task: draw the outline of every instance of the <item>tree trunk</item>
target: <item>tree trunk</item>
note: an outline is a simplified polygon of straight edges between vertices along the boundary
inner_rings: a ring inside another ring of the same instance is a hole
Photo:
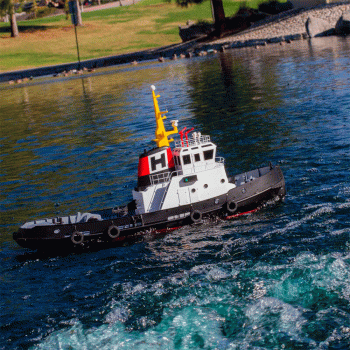
[[[14,9],[12,9],[10,16],[11,32],[11,37],[18,37],[19,35],[18,27],[17,25],[16,16],[14,12]]]
[[[81,26],[83,25],[82,20],[81,13],[81,9],[79,0],[75,0],[77,8],[77,14],[76,12],[77,20],[77,26]]]
[[[211,0],[212,10],[214,19],[215,33],[218,37],[221,37],[225,30],[225,14],[222,0]]]

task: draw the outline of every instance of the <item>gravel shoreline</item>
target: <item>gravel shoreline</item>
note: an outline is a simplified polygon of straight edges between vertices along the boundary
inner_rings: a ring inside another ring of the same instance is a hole
[[[52,75],[56,76],[69,74],[67,72],[75,71],[80,74],[83,66],[85,71],[89,71],[99,68],[130,63],[137,64],[137,62],[157,59],[162,63],[166,58],[171,59],[196,55],[206,54],[208,52],[222,51],[226,49],[230,49],[253,46],[262,46],[275,43],[288,42],[295,40],[308,39],[305,23],[309,17],[320,18],[328,22],[335,27],[336,23],[343,13],[350,11],[350,2],[342,3],[323,5],[308,9],[303,9],[291,10],[256,23],[249,28],[239,33],[209,42],[201,42],[197,40],[172,45],[133,53],[116,56],[112,56],[82,61],[80,68],[77,62],[46,67],[41,67],[32,69],[17,71],[0,73],[0,82],[19,83],[35,77]]]
[[[257,40],[269,42],[274,39],[289,40],[296,40],[292,38],[304,38],[308,37],[305,24],[309,16],[322,19],[330,23],[334,28],[341,15],[345,12],[350,11],[350,3],[335,3],[337,4],[321,5],[308,9],[291,10],[276,16],[266,21],[261,21],[255,24],[251,27],[243,32],[221,39],[213,41],[211,44],[216,45],[233,44],[238,42],[242,43]]]

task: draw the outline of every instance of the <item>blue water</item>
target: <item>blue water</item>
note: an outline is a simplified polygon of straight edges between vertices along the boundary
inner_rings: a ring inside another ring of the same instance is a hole
[[[284,46],[268,46],[259,50],[247,49],[191,59],[111,68],[82,77],[46,78],[16,86],[1,85],[0,120],[1,171],[0,198],[0,307],[0,349],[305,349],[350,349],[350,185],[349,167],[350,147],[350,39],[328,38],[297,42]],[[168,120],[179,119],[179,126],[193,126],[204,134],[210,134],[226,164],[229,173],[233,174],[265,165],[270,161],[281,166],[285,176],[288,194],[284,202],[268,205],[259,212],[228,222],[208,222],[199,226],[185,227],[161,237],[147,237],[140,243],[128,246],[78,254],[51,256],[40,256],[16,245],[10,235],[23,222],[31,219],[113,206],[128,201],[135,183],[138,155],[145,148],[153,147],[154,117],[150,89],[151,84],[156,85],[161,109],[169,109]]]

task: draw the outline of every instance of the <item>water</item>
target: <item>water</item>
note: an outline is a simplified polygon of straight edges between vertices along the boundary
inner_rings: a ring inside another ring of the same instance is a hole
[[[88,76],[38,80],[23,86],[0,85],[1,202],[0,223],[1,294],[0,349],[319,349],[348,349],[350,345],[350,186],[349,168],[350,144],[350,39],[327,38],[259,49],[248,49],[192,59],[110,68]],[[153,145],[154,119],[150,84],[156,85],[161,109],[169,109],[168,120],[179,118],[180,127],[191,126],[212,137],[231,174],[265,165],[270,161],[281,166],[285,176],[288,194],[284,202],[231,222],[206,223],[200,226],[182,228],[167,235],[129,246],[79,254],[41,257],[17,246],[9,236],[22,222],[37,218],[107,207],[127,202],[135,182],[138,153]]]

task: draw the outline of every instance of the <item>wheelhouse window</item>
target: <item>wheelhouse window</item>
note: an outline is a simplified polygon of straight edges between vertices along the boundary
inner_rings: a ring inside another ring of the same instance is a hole
[[[208,160],[213,159],[214,151],[213,149],[209,149],[211,150],[207,150],[203,152],[204,158],[206,160]]]
[[[184,165],[191,164],[191,159],[190,155],[185,155],[183,156],[182,157],[183,163]]]
[[[200,154],[198,153],[199,154],[194,154],[194,158],[195,162],[199,162],[200,160]]]

